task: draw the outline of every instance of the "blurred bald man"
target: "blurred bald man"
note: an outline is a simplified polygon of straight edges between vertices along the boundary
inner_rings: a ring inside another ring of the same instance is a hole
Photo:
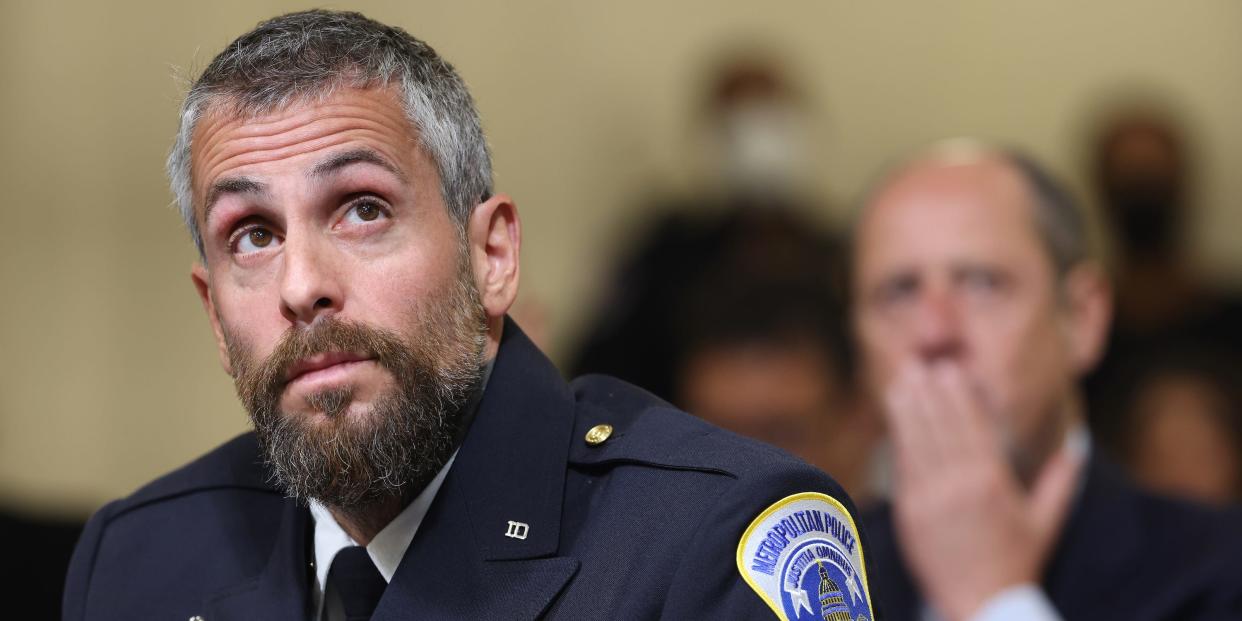
[[[884,179],[866,202],[856,224],[853,258],[854,319],[867,386],[882,404],[893,445],[895,481],[892,499],[869,517],[876,591],[888,619],[1242,619],[1242,567],[1236,518],[1139,492],[1092,450],[1078,383],[1100,356],[1111,313],[1110,292],[1101,266],[1089,257],[1082,215],[1067,193],[1043,169],[1025,157],[972,142],[943,143],[908,162]]]

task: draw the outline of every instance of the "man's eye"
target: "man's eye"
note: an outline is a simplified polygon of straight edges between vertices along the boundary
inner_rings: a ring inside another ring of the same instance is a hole
[[[270,247],[279,242],[276,236],[270,229],[263,227],[253,227],[242,231],[237,235],[233,244],[233,251],[238,254],[245,254],[258,252]]]
[[[918,280],[912,277],[903,276],[890,279],[882,283],[877,289],[875,293],[875,299],[882,304],[889,304],[898,302],[909,298],[917,291],[918,285]]]
[[[351,220],[355,222],[371,222],[377,220],[381,217],[387,215],[381,205],[375,201],[367,200],[363,200],[352,205],[346,215],[346,220]]]
[[[1005,283],[1003,277],[999,274],[995,272],[986,270],[973,270],[966,273],[962,276],[962,282],[972,289],[980,291],[994,291],[1002,288]]]

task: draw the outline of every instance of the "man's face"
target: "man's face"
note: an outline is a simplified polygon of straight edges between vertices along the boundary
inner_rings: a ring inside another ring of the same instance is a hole
[[[1130,464],[1135,477],[1140,483],[1169,494],[1189,497],[1197,501],[1225,505],[1237,501],[1239,485],[1238,476],[1242,454],[1226,421],[1230,418],[1228,398],[1220,386],[1193,373],[1168,372],[1147,380],[1134,401],[1134,408],[1129,414],[1134,426],[1128,448]]]
[[[300,104],[256,118],[240,118],[209,110],[194,131],[192,155],[193,194],[205,248],[206,268],[197,267],[194,276],[224,351],[226,363],[281,480],[295,493],[339,503],[364,502],[376,492],[367,486],[380,477],[406,485],[435,474],[450,448],[457,412],[476,386],[483,353],[486,325],[463,236],[445,209],[435,164],[423,153],[400,105],[391,91],[343,89],[326,101]],[[385,441],[400,455],[368,455],[367,445]],[[412,443],[425,454],[410,456],[399,445]],[[359,475],[360,481],[343,481],[342,472]],[[392,463],[411,459],[429,462],[415,465]]]
[[[903,173],[871,201],[856,231],[855,272],[856,322],[869,386],[877,395],[893,384],[904,365],[942,362],[960,365],[985,412],[994,420],[1012,459],[1019,464],[1045,449],[1057,415],[1071,397],[1076,372],[1070,331],[1049,255],[1037,234],[1027,191],[1018,175],[999,162],[982,161],[969,164],[925,163]]]
[[[848,396],[836,380],[833,365],[826,355],[812,346],[773,342],[731,343],[706,347],[692,354],[680,373],[680,402],[687,410],[721,427],[780,447],[815,465],[827,469],[827,454],[832,424],[845,408]]]

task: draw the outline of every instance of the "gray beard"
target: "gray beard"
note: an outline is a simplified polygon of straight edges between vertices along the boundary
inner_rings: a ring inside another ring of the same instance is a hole
[[[416,324],[405,339],[393,332],[328,316],[314,322],[310,328],[289,330],[269,357],[256,362],[239,339],[227,339],[237,391],[249,414],[274,481],[287,495],[305,502],[311,499],[352,513],[395,500],[404,505],[431,481],[451,456],[460,435],[465,409],[481,384],[488,323],[470,274],[463,269],[448,295],[415,306]],[[284,412],[278,407],[285,387],[285,374],[291,365],[312,354],[343,350],[370,355],[395,378],[396,388],[375,400],[369,412],[346,413],[354,398],[350,387],[317,392],[306,399],[308,407],[324,414],[316,420]]]

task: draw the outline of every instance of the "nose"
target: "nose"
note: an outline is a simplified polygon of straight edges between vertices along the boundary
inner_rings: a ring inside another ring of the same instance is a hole
[[[317,243],[313,236],[300,236],[296,240],[290,234],[283,247],[283,270],[281,282],[281,313],[291,324],[304,326],[309,325],[318,317],[340,311],[343,304],[343,290],[330,245]]]
[[[914,324],[914,339],[917,352],[920,358],[928,362],[933,362],[940,359],[961,357],[964,349],[960,312],[949,292],[927,291],[921,298],[917,306]]]

